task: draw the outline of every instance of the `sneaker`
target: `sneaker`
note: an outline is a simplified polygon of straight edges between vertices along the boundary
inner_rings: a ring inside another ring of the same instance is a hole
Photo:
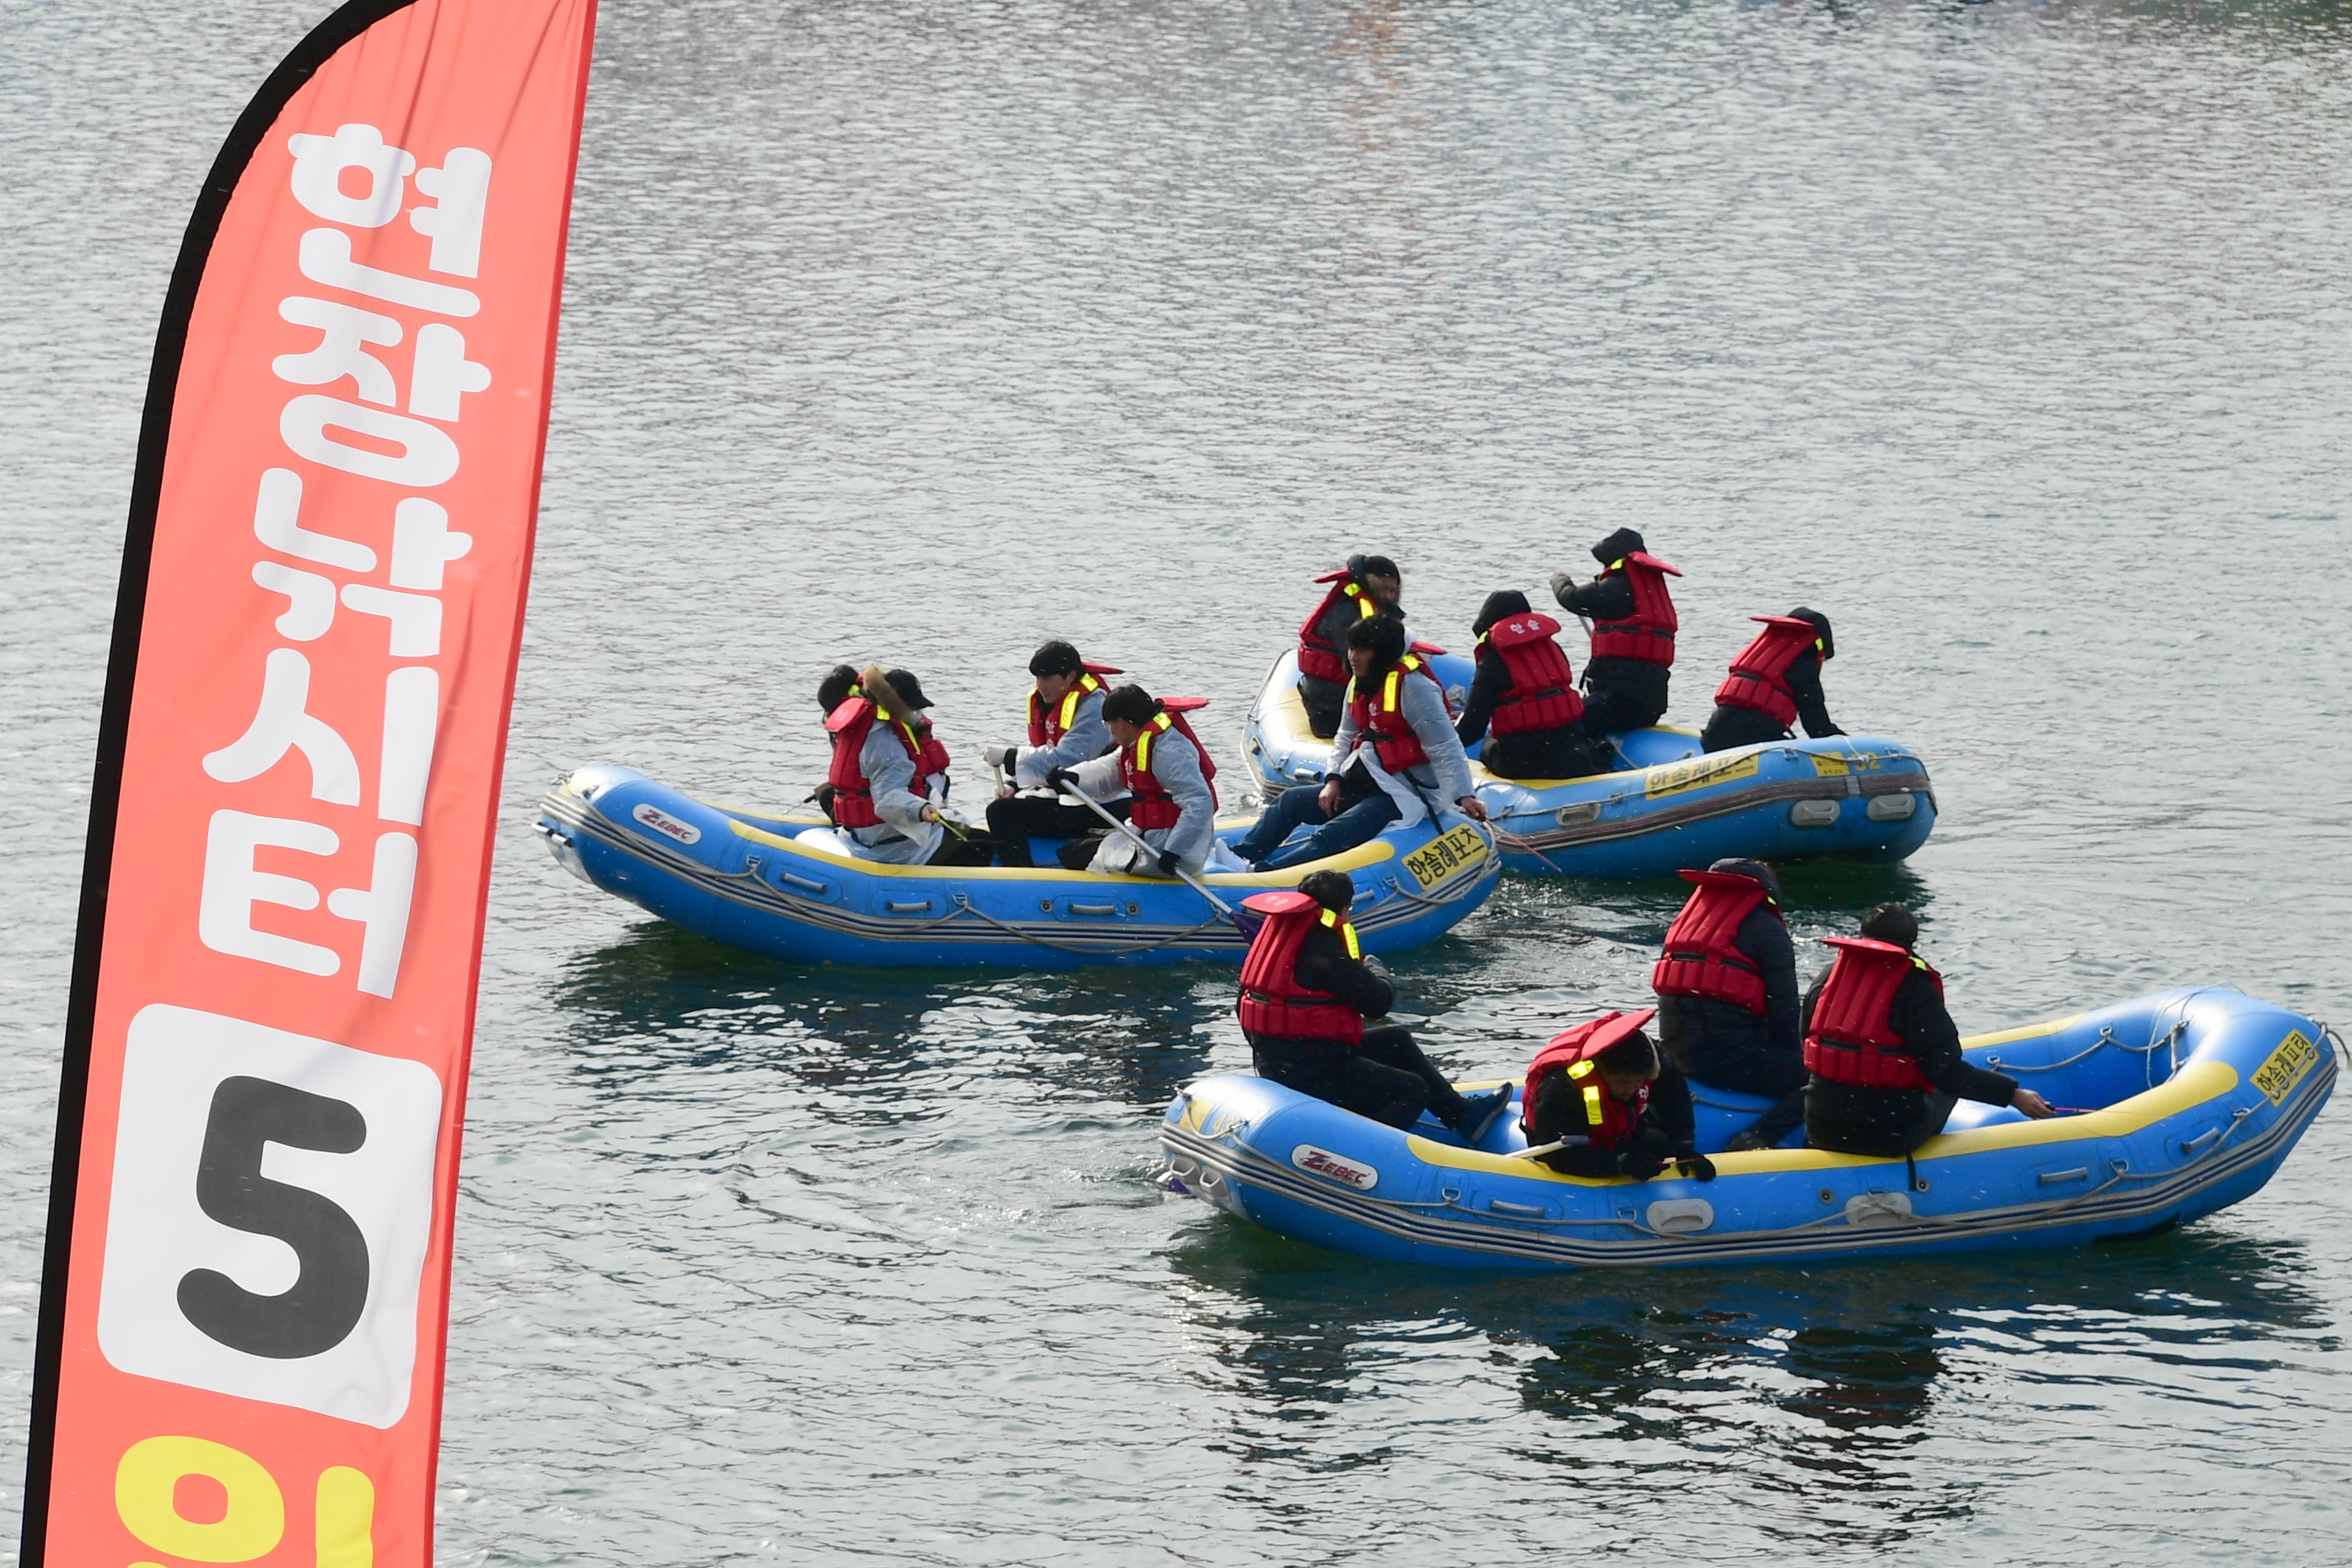
[[[1512,1100],[1512,1089],[1507,1085],[1501,1088],[1465,1097],[1465,1109],[1452,1124],[1452,1130],[1468,1144],[1479,1144],[1510,1107]]]

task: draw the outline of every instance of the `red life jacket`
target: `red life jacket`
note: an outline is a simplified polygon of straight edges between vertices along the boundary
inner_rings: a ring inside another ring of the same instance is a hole
[[[1157,739],[1172,731],[1192,745],[1198,754],[1202,778],[1209,784],[1213,811],[1216,796],[1213,783],[1216,770],[1213,760],[1182,715],[1206,706],[1206,699],[1179,697],[1160,700],[1162,710],[1145,726],[1134,743],[1120,752],[1121,781],[1131,797],[1130,824],[1139,831],[1174,827],[1181,816],[1181,807],[1150,770],[1150,752]]]
[[[827,781],[835,792],[831,806],[835,825],[845,829],[869,828],[884,825],[874,806],[871,784],[859,766],[862,750],[871,727],[878,720],[887,724],[916,766],[910,791],[919,798],[929,799],[927,773],[946,768],[946,751],[934,741],[928,743],[937,756],[937,767],[927,765],[926,742],[918,740],[908,724],[889,715],[855,687],[851,695],[827,717],[826,727],[831,733],[834,750]]]
[[[1609,1151],[1623,1148],[1635,1131],[1651,1097],[1650,1084],[1644,1083],[1629,1105],[1608,1093],[1595,1060],[1601,1053],[1643,1027],[1654,1015],[1654,1008],[1630,1013],[1612,1013],[1555,1036],[1530,1063],[1522,1096],[1522,1127],[1530,1131],[1539,1079],[1549,1071],[1565,1071],[1580,1089],[1582,1118],[1568,1135],[1588,1137],[1591,1147]]]
[[[1934,980],[1939,998],[1944,991],[1939,973],[1899,945],[1859,938],[1828,938],[1838,953],[1817,998],[1811,1028],[1804,1045],[1804,1065],[1811,1073],[1828,1081],[1868,1089],[1928,1090],[1934,1088],[1889,1022],[1892,1004],[1903,981],[1916,969]]]
[[[1555,638],[1561,629],[1559,621],[1540,613],[1529,613],[1495,623],[1479,639],[1479,647],[1492,647],[1510,677],[1511,686],[1493,711],[1488,724],[1491,734],[1499,735],[1558,728],[1579,721],[1585,706],[1575,687],[1571,664]]]
[[[1034,687],[1028,696],[1028,739],[1032,747],[1057,746],[1074,721],[1079,707],[1090,696],[1104,690],[1099,676],[1124,672],[1116,667],[1087,663],[1082,665],[1081,674],[1062,700],[1049,710]]]
[[[1285,889],[1256,894],[1244,900],[1243,908],[1266,919],[1253,941],[1243,967],[1237,1012],[1241,1026],[1249,1033],[1276,1039],[1312,1039],[1360,1044],[1363,1036],[1363,1016],[1331,994],[1303,988],[1295,973],[1305,942],[1318,928],[1338,932],[1350,959],[1361,957],[1353,925],[1301,892]]]
[[[1759,1017],[1768,1014],[1768,992],[1762,971],[1733,943],[1748,913],[1762,905],[1777,918],[1783,918],[1763,885],[1754,878],[1734,873],[1685,869],[1678,875],[1696,886],[1666,933],[1661,958],[1653,969],[1653,989],[1659,994],[1717,999],[1733,1004]]]
[[[1315,582],[1332,585],[1300,627],[1297,660],[1301,674],[1338,684],[1346,682],[1351,676],[1345,649],[1323,635],[1320,625],[1335,604],[1344,599],[1354,601],[1360,619],[1370,619],[1381,611],[1372,595],[1356,582],[1352,574],[1345,570],[1318,577]]]
[[[946,773],[951,764],[950,755],[937,737],[933,729],[926,721],[916,732],[919,747],[917,758],[918,776],[926,779],[931,775]]]
[[[1668,666],[1674,662],[1675,636],[1679,625],[1665,581],[1666,574],[1680,575],[1678,568],[1639,550],[1611,564],[1601,575],[1622,572],[1633,591],[1634,611],[1628,619],[1594,623],[1591,641],[1591,654],[1593,658],[1615,658]]]
[[[1370,738],[1381,766],[1393,773],[1428,763],[1429,757],[1416,731],[1402,713],[1401,681],[1408,674],[1417,674],[1439,685],[1436,675],[1417,655],[1408,654],[1377,680],[1378,700],[1362,689],[1362,682],[1351,682],[1349,693],[1350,713],[1360,734]]]
[[[1787,680],[1787,672],[1796,659],[1807,653],[1821,651],[1820,630],[1809,621],[1790,616],[1750,616],[1766,627],[1730,662],[1728,677],[1716,692],[1716,703],[1762,711],[1786,729],[1799,718],[1795,696]]]

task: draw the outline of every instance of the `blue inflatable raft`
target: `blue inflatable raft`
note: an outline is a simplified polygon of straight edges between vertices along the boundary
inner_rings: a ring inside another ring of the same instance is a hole
[[[1409,1135],[1251,1076],[1218,1076],[1190,1086],[1168,1109],[1161,1134],[1169,1189],[1198,1196],[1284,1236],[1375,1259],[1462,1268],[1529,1269],[1801,1260],[2065,1246],[2151,1235],[2211,1214],[2260,1190],[2325,1104],[2338,1073],[2338,1040],[2322,1024],[2225,988],[2181,990],[1968,1042],[1970,1059],[2016,1076],[2056,1105],[2084,1111],[2033,1122],[2014,1110],[1963,1103],[1941,1133],[1915,1152],[1916,1184],[1906,1163],[1794,1148],[1713,1156],[1718,1179],[1591,1180],[1555,1173],[1513,1153],[1527,1146],[1516,1114],[1474,1150],[1427,1121]],[[1701,1149],[1716,1150],[1759,1112],[1764,1101],[1708,1094],[1698,1104]]]
[[[598,766],[576,770],[541,798],[535,825],[563,866],[594,885],[715,942],[788,960],[890,965],[987,965],[1039,969],[1096,964],[1164,964],[1197,959],[1240,960],[1247,944],[1234,924],[1183,882],[1045,868],[949,868],[877,864],[824,847],[831,833],[823,818],[766,816],[708,804],[627,769]],[[1482,904],[1499,880],[1502,864],[1483,830],[1460,822],[1392,832],[1345,854],[1275,874],[1210,874],[1202,881],[1233,907],[1254,892],[1289,886],[1314,868],[1347,871],[1357,888],[1351,918],[1368,951],[1398,952],[1433,941]],[[1248,829],[1247,819],[1219,823],[1220,838]]]
[[[1889,740],[1850,736],[1791,741],[1706,754],[1689,731],[1657,727],[1613,737],[1624,771],[1567,781],[1506,781],[1473,763],[1476,792],[1495,821],[1507,868],[1523,873],[1632,879],[1664,877],[1728,856],[1779,862],[1834,854],[1878,861],[1902,860],[1918,848],[1933,830],[1937,811],[1925,765],[1914,752]],[[1261,798],[1322,782],[1330,747],[1312,735],[1297,690],[1296,653],[1277,658],[1246,721],[1244,751]],[[1475,667],[1467,657],[1429,656],[1455,710],[1464,704]]]

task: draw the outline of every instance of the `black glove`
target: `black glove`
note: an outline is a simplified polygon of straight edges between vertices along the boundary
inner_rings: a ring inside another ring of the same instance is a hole
[[[1068,768],[1057,766],[1050,769],[1045,776],[1047,785],[1058,792],[1077,793],[1075,773]]]
[[[1640,1181],[1647,1181],[1658,1175],[1664,1168],[1667,1163],[1664,1157],[1649,1149],[1637,1146],[1622,1152],[1618,1157],[1618,1170],[1620,1174]]]
[[[1706,1183],[1714,1181],[1718,1173],[1711,1160],[1703,1154],[1692,1152],[1678,1153],[1675,1163],[1678,1175]]]
[[[1174,877],[1181,862],[1181,858],[1175,849],[1161,849],[1158,858],[1158,866],[1163,875]]]

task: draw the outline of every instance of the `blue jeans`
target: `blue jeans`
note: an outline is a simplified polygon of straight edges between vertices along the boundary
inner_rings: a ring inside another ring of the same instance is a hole
[[[1234,852],[1260,869],[1278,869],[1340,853],[1373,838],[1401,813],[1387,794],[1377,791],[1328,816],[1320,806],[1318,786],[1300,785],[1282,793],[1265,810],[1257,824],[1234,844]],[[1307,824],[1320,825],[1304,842],[1285,852],[1276,853],[1296,828]]]

